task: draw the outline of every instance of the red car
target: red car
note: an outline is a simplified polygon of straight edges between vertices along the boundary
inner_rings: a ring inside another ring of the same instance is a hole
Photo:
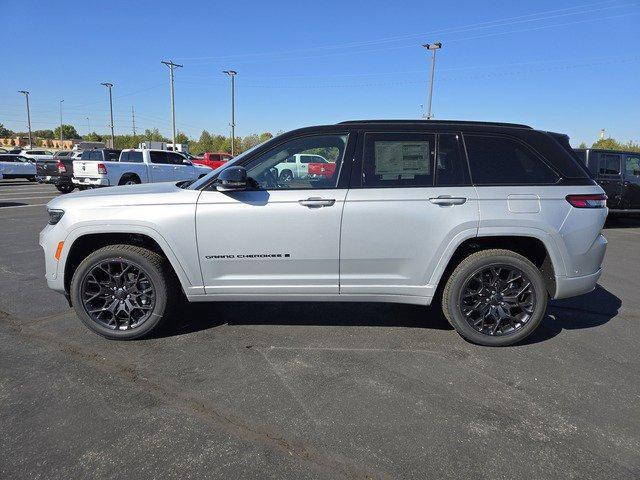
[[[337,164],[328,162],[326,163],[308,163],[308,175],[311,177],[320,178],[318,177],[332,178],[335,173],[336,165]]]
[[[200,156],[192,159],[192,163],[207,166],[213,169],[216,169],[221,166],[232,158],[233,158],[230,154],[223,152],[213,152],[215,153],[206,152]]]

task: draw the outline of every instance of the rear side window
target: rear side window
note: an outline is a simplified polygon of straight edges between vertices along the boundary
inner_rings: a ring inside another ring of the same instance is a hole
[[[137,163],[142,163],[143,161],[143,157],[142,152],[136,151],[123,151],[120,156],[119,159],[120,162]]]
[[[620,175],[620,156],[611,154],[600,154],[600,160],[599,173],[602,175]]]
[[[175,153],[167,152],[168,163],[176,165],[181,165],[183,164],[185,159],[182,155]]]
[[[473,183],[477,185],[494,185],[517,184],[531,185],[540,184],[552,184],[557,182],[559,178],[557,174],[537,156],[534,152],[521,142],[511,138],[499,136],[479,135],[464,135],[465,142]]]
[[[438,137],[436,163],[436,177],[435,182],[436,186],[462,186],[470,184],[468,169],[461,153],[459,135],[455,134],[439,134]]]
[[[151,163],[158,164],[165,164],[169,163],[166,156],[166,152],[156,151],[151,151],[150,154],[150,159]]]
[[[404,133],[369,133],[365,135],[362,176],[362,187],[367,188],[422,187],[433,187],[433,152],[435,140],[435,134],[406,132]]]
[[[120,151],[118,150],[105,150],[106,160],[107,161],[118,161],[120,153]]]

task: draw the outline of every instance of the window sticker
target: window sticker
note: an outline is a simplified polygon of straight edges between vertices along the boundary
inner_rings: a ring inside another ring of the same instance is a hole
[[[384,179],[414,179],[416,175],[430,175],[430,164],[429,159],[430,147],[428,141],[405,142],[399,141],[375,141],[375,174],[380,176]]]

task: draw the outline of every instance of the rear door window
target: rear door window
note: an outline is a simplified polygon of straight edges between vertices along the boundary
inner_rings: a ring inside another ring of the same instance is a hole
[[[459,135],[452,133],[438,134],[436,165],[436,178],[435,180],[436,186],[461,186],[470,185],[468,168],[462,155]]]
[[[363,161],[362,168],[362,188],[432,187],[434,179],[433,170],[433,153],[435,142],[435,134],[415,132],[387,133],[366,133],[364,141]]]
[[[610,154],[600,154],[600,164],[599,171],[600,175],[619,175],[621,171],[620,166],[620,162],[621,158],[620,155]]]
[[[184,157],[181,155],[176,153],[168,152],[167,153],[168,163],[175,165],[183,165],[184,163]]]
[[[169,163],[168,159],[167,158],[167,153],[162,151],[151,151],[150,154],[150,159],[151,163],[158,164],[165,164]]]
[[[535,185],[554,184],[559,180],[559,176],[534,152],[525,144],[511,137],[469,134],[465,134],[464,139],[473,183],[477,185]]]
[[[625,161],[625,172],[627,176],[640,177],[640,155],[628,155]]]

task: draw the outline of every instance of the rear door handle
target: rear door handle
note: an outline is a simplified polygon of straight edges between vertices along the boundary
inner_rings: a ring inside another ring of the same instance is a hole
[[[319,208],[327,206],[331,206],[335,204],[335,199],[325,199],[317,197],[311,197],[304,200],[299,200],[298,203],[303,206],[311,208]]]
[[[440,197],[435,197],[429,198],[429,201],[434,204],[443,206],[454,205],[461,205],[465,203],[467,199],[466,197],[439,196]]]

